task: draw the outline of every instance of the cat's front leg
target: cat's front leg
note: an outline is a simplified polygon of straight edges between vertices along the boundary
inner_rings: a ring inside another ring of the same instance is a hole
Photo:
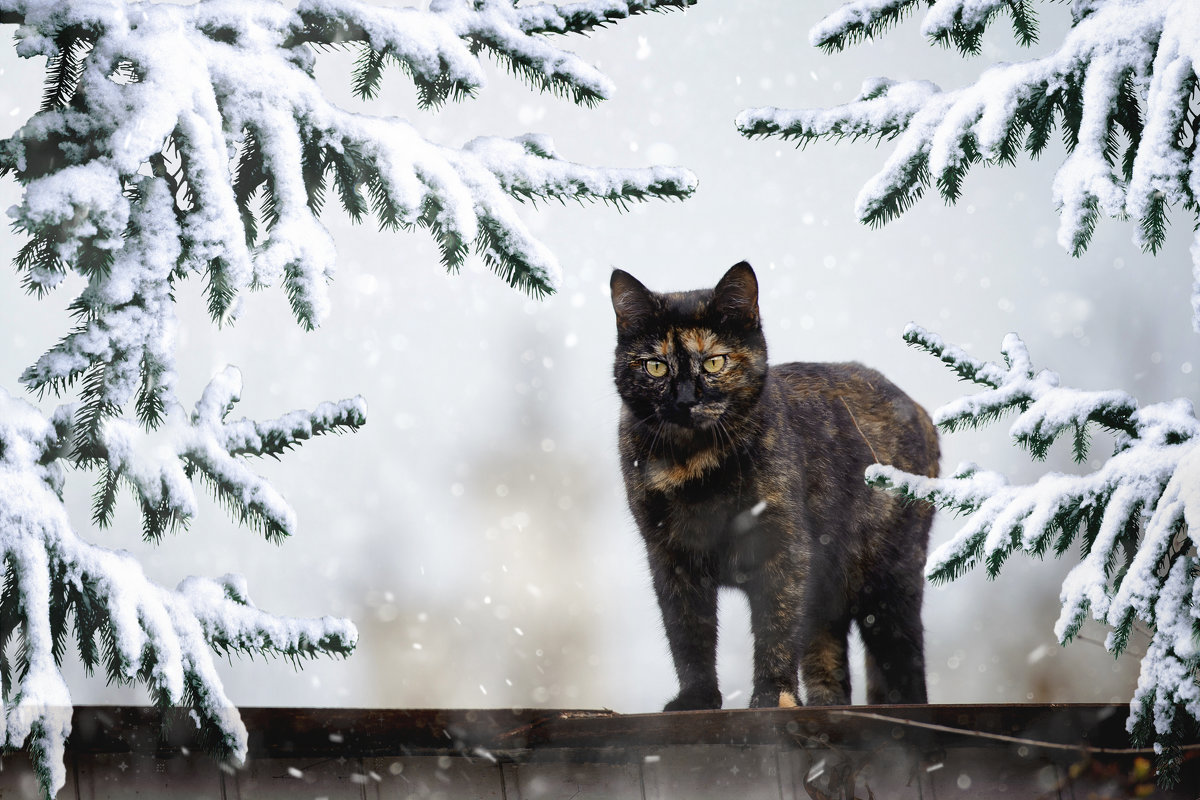
[[[716,667],[717,619],[717,582],[712,570],[702,563],[688,562],[659,552],[657,559],[652,552],[651,562],[655,588],[669,645],[680,687],[679,694],[665,705],[664,711],[719,709],[723,703],[718,686]]]
[[[797,638],[800,592],[792,571],[769,566],[761,571],[746,588],[751,610],[751,625],[754,638],[754,668],[753,691],[750,703],[751,708],[790,707],[799,706]]]

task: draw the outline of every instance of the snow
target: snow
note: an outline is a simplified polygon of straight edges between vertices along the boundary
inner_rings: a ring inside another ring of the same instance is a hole
[[[187,578],[172,592],[149,581],[140,563],[131,555],[88,544],[75,535],[56,490],[61,476],[52,458],[61,448],[55,427],[26,402],[0,389],[0,551],[16,571],[22,619],[20,623],[29,667],[4,709],[3,742],[7,747],[21,747],[31,735],[38,739],[42,754],[39,767],[49,772],[49,786],[55,791],[64,784],[63,749],[70,731],[71,697],[54,658],[50,580],[59,573],[78,590],[89,589],[107,611],[102,624],[111,629],[122,669],[117,679],[134,681],[145,663],[153,664],[149,685],[169,703],[183,704],[188,684],[197,690],[202,718],[219,731],[237,761],[245,757],[246,733],[235,708],[225,695],[213,661],[212,642],[224,650],[310,654],[318,651],[349,652],[358,638],[352,623],[329,617],[313,620],[283,618],[260,611],[250,603],[244,580],[230,575],[218,580]],[[188,439],[177,412],[148,461],[168,462],[171,448]],[[218,388],[206,393],[208,411],[224,415],[230,390],[239,383],[228,371],[213,381]],[[116,465],[143,463],[134,456],[139,444],[130,440],[130,426],[115,426],[104,438],[126,448]],[[154,470],[143,467],[134,480],[141,492],[153,483],[143,477]],[[210,438],[220,432],[209,428]]]
[[[314,198],[313,169],[345,171],[348,193],[363,196],[386,225],[429,227],[442,241],[448,267],[458,268],[472,248],[501,275],[534,291],[551,291],[563,282],[559,263],[516,213],[517,202],[551,198],[615,202],[686,196],[696,190],[696,177],[681,168],[603,169],[566,161],[545,136],[481,137],[457,148],[429,142],[404,120],[353,113],[330,103],[314,81],[316,49],[347,42],[370,48],[409,72],[434,104],[484,87],[484,53],[512,67],[535,88],[589,101],[609,96],[613,85],[597,69],[542,34],[586,31],[618,18],[687,2],[589,2],[522,6],[500,0],[433,2],[428,10],[384,8],[351,0],[303,0],[298,5],[211,0],[191,5],[0,0],[5,20],[19,19],[17,50],[22,57],[59,57],[54,31],[86,31],[79,81],[69,104],[36,112],[0,148],[5,168],[13,167],[25,193],[9,214],[17,230],[47,244],[47,257],[27,268],[29,283],[44,291],[63,284],[69,268],[86,283],[74,304],[78,324],[21,376],[30,390],[59,394],[80,381],[79,402],[61,405],[49,418],[0,389],[0,552],[15,568],[29,668],[5,706],[1,745],[16,747],[38,739],[34,754],[52,792],[63,784],[62,748],[70,726],[70,697],[53,657],[53,581],[62,581],[104,607],[101,621],[116,641],[112,681],[146,680],[155,699],[174,704],[194,701],[198,724],[213,729],[234,759],[244,756],[246,734],[213,666],[213,650],[305,656],[350,653],[358,635],[345,619],[285,619],[255,608],[240,577],[188,578],[173,591],[155,585],[129,554],[92,546],[75,535],[60,498],[67,458],[134,492],[145,509],[148,535],[191,521],[198,509],[192,477],[204,478],[241,520],[276,541],[296,530],[296,514],[283,495],[246,464],[248,456],[274,456],[313,436],[362,426],[367,404],[357,397],[265,420],[227,419],[242,393],[241,374],[231,366],[215,374],[189,413],[177,393],[175,289],[187,276],[203,279],[215,321],[236,319],[247,289],[282,286],[301,326],[316,327],[330,312],[326,286],[335,274],[335,249]]]
[[[277,455],[293,444],[342,427],[357,427],[365,422],[366,406],[361,398],[322,404],[312,412],[294,411],[274,421],[224,420],[241,396],[241,374],[236,368],[227,367],[212,378],[189,416],[179,404],[168,404],[165,422],[153,431],[145,431],[121,419],[106,420],[102,438],[109,468],[131,483],[143,501],[153,507],[164,501],[185,520],[195,514],[196,500],[192,486],[184,471],[185,463],[200,471],[243,507],[268,520],[278,536],[289,536],[296,528],[295,512],[278,491],[239,460],[246,455]]]
[[[545,77],[546,85],[595,97],[607,97],[612,87],[593,67],[528,31],[546,23],[544,9],[516,9],[507,3],[441,4],[432,10],[388,9],[334,0],[301,3],[294,12],[280,6],[212,1],[194,6],[154,5],[97,10],[86,4],[23,4],[22,53],[54,54],[54,43],[34,32],[78,23],[98,34],[81,76],[78,94],[87,97],[87,114],[68,108],[40,112],[9,142],[20,170],[27,170],[34,147],[49,138],[67,140],[60,149],[76,162],[31,180],[14,219],[30,231],[53,226],[58,256],[69,263],[84,245],[143,255],[164,244],[142,242],[156,231],[168,232],[191,272],[217,271],[234,297],[254,284],[285,285],[297,316],[304,325],[316,325],[330,313],[325,287],[335,272],[333,241],[309,204],[302,154],[305,141],[315,141],[335,154],[354,146],[380,175],[387,198],[400,210],[400,223],[415,226],[428,208],[437,208],[436,225],[467,244],[478,240],[497,262],[527,273],[531,283],[552,290],[562,282],[554,256],[530,233],[514,211],[512,196],[629,198],[694,192],[695,177],[680,169],[604,170],[572,164],[526,146],[528,141],[478,143],[458,150],[427,143],[403,120],[365,117],[336,108],[321,95],[312,76],[312,54],[303,42],[316,36],[313,27],[335,37],[368,42],[428,81],[474,88],[483,84],[483,70],[467,43],[475,41]],[[122,193],[122,180],[149,183],[137,174],[170,136],[175,143],[192,204],[183,220],[141,225],[124,241],[134,205]],[[249,246],[230,180],[228,162],[239,150],[245,129],[255,133],[274,198],[274,218]],[[132,286],[148,291],[148,283],[115,270],[105,291],[130,303]],[[628,3],[573,7],[571,14],[606,19],[629,14]],[[135,63],[139,80],[129,83],[111,79],[115,67]],[[37,386],[50,379],[45,368],[31,377]]]
[[[768,132],[787,131],[792,135],[819,136],[871,136],[893,129],[902,129],[925,104],[942,91],[937,85],[927,81],[896,82],[885,78],[871,78],[864,81],[857,100],[846,105],[830,109],[808,110],[786,110],[770,107],[744,110],[734,120],[738,128],[749,135],[761,135]]]
[[[298,11],[310,19],[328,19],[330,23],[346,27],[353,25],[361,29],[372,49],[378,52],[388,50],[407,64],[415,73],[428,80],[452,80],[469,87],[482,87],[485,83],[485,74],[456,29],[466,17],[462,14],[432,14],[412,9],[382,9],[365,4],[338,0],[310,0],[300,5]]]
[[[1118,625],[1127,613],[1132,613],[1144,620],[1153,620],[1153,605],[1160,581],[1158,570],[1181,526],[1185,524],[1193,543],[1200,537],[1200,447],[1193,446],[1178,460],[1143,532],[1141,545],[1114,597],[1107,621],[1114,626]]]
[[[961,175],[978,159],[1000,164],[1025,146],[1028,122],[1049,100],[1061,129],[1064,100],[1079,99],[1078,139],[1056,173],[1051,196],[1060,212],[1058,244],[1076,256],[1086,248],[1099,215],[1138,220],[1133,239],[1145,248],[1157,249],[1160,225],[1151,224],[1165,208],[1193,202],[1200,193],[1200,166],[1190,156],[1184,127],[1200,55],[1200,6],[1190,0],[1095,0],[1073,14],[1073,24],[1056,49],[1043,57],[994,65],[965,87],[945,90],[926,82],[873,79],[855,101],[829,109],[795,110],[764,108],[742,111],[736,123],[745,136],[778,135],[787,138],[895,137],[894,149],[878,172],[863,186],[855,205],[860,220],[877,225],[900,213],[934,181],[947,201],[956,199]],[[810,43],[839,47],[917,5],[910,0],[852,0],[831,13],[810,31]],[[1008,5],[1000,0],[939,0],[925,8],[920,31],[931,39],[980,26]],[[1127,138],[1119,112],[1126,81],[1144,115],[1142,130]],[[1193,294],[1194,324],[1200,331],[1200,247],[1192,252],[1196,280]],[[1120,152],[1109,145],[1133,137],[1132,175],[1126,178]]]
[[[1007,0],[938,0],[926,14],[921,24],[921,33],[928,37],[933,37],[959,26],[966,28],[974,28],[987,22],[990,16],[1007,5]]]
[[[1045,552],[1062,536],[1074,539],[1088,523],[1066,513],[1102,514],[1086,554],[1064,579],[1059,597],[1063,607],[1053,630],[1062,644],[1072,639],[1088,615],[1115,628],[1105,642],[1109,651],[1121,652],[1130,624],[1141,619],[1153,635],[1142,664],[1138,688],[1131,704],[1130,731],[1148,715],[1159,736],[1172,728],[1177,707],[1182,706],[1194,717],[1200,717],[1200,686],[1194,678],[1200,654],[1195,625],[1200,616],[1200,579],[1193,578],[1200,532],[1200,426],[1190,400],[1182,399],[1139,407],[1135,399],[1119,392],[1088,392],[1061,386],[1057,375],[1046,370],[1035,373],[1025,345],[1012,333],[1004,339],[1005,367],[975,360],[915,325],[907,327],[904,338],[945,361],[956,372],[985,386],[979,393],[947,404],[932,415],[942,424],[981,423],[1013,408],[1025,408],[1009,429],[1014,441],[1038,453],[1061,433],[1092,424],[1108,428],[1117,438],[1117,451],[1094,471],[1078,475],[1048,473],[1027,487],[1010,485],[1004,476],[964,464],[951,477],[934,479],[876,465],[867,470],[867,480],[935,504],[973,514],[957,534],[931,554],[925,574],[936,580],[954,576],[984,560],[992,573],[1017,548],[1035,556]]]
[[[888,13],[893,13],[913,4],[916,0],[854,0],[845,3],[836,10],[828,15],[809,31],[809,43],[816,47],[844,35],[850,30],[860,27],[864,27],[873,20]]]
[[[1160,736],[1168,733],[1174,725],[1177,706],[1181,706],[1194,718],[1200,718],[1200,687],[1194,678],[1197,650],[1194,628],[1194,612],[1187,613],[1196,607],[1195,584],[1187,575],[1196,568],[1198,561],[1193,555],[1176,560],[1163,584],[1156,610],[1158,627],[1143,659],[1137,687],[1131,704],[1139,713],[1132,715],[1128,725],[1131,729],[1145,708],[1149,709],[1153,728]]]

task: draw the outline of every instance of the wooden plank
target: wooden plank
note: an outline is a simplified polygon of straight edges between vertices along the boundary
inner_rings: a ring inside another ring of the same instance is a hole
[[[81,786],[81,800],[128,796],[99,789],[119,785],[112,770],[123,763],[137,766],[138,782],[162,789],[163,781],[202,798],[223,787],[228,800],[253,797],[322,796],[333,798],[453,797],[457,794],[499,800],[527,797],[569,797],[576,791],[619,797],[715,796],[801,798],[852,796],[940,797],[1058,794],[1064,786],[1085,792],[1112,784],[1136,790],[1149,754],[1129,751],[1125,706],[1087,704],[869,707],[738,710],[621,715],[606,711],[534,710],[472,710],[242,709],[242,717],[250,733],[250,760],[244,769],[222,775],[216,762],[199,755],[194,722],[182,711],[161,712],[150,708],[77,708],[68,753],[90,783]],[[1189,750],[1179,790],[1166,796],[1194,798],[1200,794],[1200,747]],[[0,779],[7,796],[26,796],[31,773],[10,757],[11,768]]]
[[[908,706],[731,710],[623,715],[605,711],[540,710],[434,710],[243,708],[240,713],[250,733],[250,753],[256,757],[335,756],[349,752],[363,758],[485,750],[504,756],[557,750],[575,754],[592,750],[599,756],[613,748],[698,744],[871,747],[873,743],[893,738],[934,740],[941,746],[977,746],[979,736],[1012,737],[1069,745],[1121,748],[1131,745],[1123,726],[1129,709],[1123,705],[1057,705]],[[77,707],[69,749],[73,752],[139,752],[165,756],[183,749],[197,749],[195,726],[185,713],[174,713],[166,719],[154,708],[106,707]]]
[[[1124,706],[1082,705],[934,706],[775,709],[620,715],[605,711],[480,710],[243,709],[243,719],[250,732],[250,759],[237,771],[199,752],[194,722],[181,710],[163,714],[151,708],[78,708],[68,750],[68,788],[61,797],[94,800],[163,795],[230,800],[311,797],[350,800],[477,797],[483,800],[608,797],[650,800],[669,797],[804,800],[840,797],[1034,797],[1135,796],[1150,788],[1148,753],[1128,750]],[[25,755],[7,755],[0,777],[0,797],[35,798],[39,791]],[[1154,796],[1194,800],[1200,793],[1200,747],[1187,751],[1179,787]]]
[[[288,758],[252,758],[240,769],[234,771],[224,782],[226,800],[292,800],[296,798],[325,798],[332,800],[374,800],[378,797],[375,780],[360,758],[314,758],[292,757]]]
[[[712,746],[702,745],[671,746],[643,758],[645,800],[670,800],[674,798],[688,798],[692,800],[780,800],[784,797],[781,779],[779,748],[769,746],[721,747],[718,755]]]
[[[222,783],[221,772],[213,759],[200,753],[161,758],[139,753],[94,754],[76,759],[77,767],[78,794],[61,791],[58,797],[82,800],[121,800],[145,797],[152,786],[154,793],[182,800],[222,800]]]
[[[501,767],[497,762],[483,758],[440,756],[412,756],[365,759],[367,774],[372,781],[374,793],[368,793],[368,798],[383,800],[457,800],[464,797],[473,800],[505,800]]]
[[[503,765],[505,800],[643,800],[642,773],[639,763],[585,763],[539,762],[535,763],[511,763]]]
[[[0,754],[0,798],[6,800],[42,800],[42,796],[33,767],[25,750]],[[72,760],[68,756],[66,782],[60,797],[75,797],[75,777]]]

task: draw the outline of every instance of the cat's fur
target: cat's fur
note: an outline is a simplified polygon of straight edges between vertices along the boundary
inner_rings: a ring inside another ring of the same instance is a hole
[[[681,691],[664,710],[719,708],[722,702],[716,676],[717,588],[736,587],[748,596],[754,642],[753,708],[798,703],[798,672],[803,673],[804,699],[811,705],[847,704],[851,698],[846,640],[852,622],[858,625],[867,651],[867,698],[870,703],[924,703],[926,696],[921,608],[931,506],[906,502],[864,483],[864,468],[877,461],[930,477],[937,475],[939,454],[936,430],[924,410],[879,373],[856,363],[792,363],[770,366],[759,316],[757,278],[745,262],[732,267],[713,290],[655,294],[621,269],[612,273],[611,292],[618,325],[614,378],[623,403],[619,433],[621,464],[630,506],[643,538]],[[713,356],[724,356],[724,365],[709,375],[702,365]]]

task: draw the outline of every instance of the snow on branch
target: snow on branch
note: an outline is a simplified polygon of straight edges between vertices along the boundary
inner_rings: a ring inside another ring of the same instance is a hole
[[[294,660],[318,654],[348,654],[355,644],[354,627],[341,620],[291,621],[255,609],[240,578],[188,579],[172,592],[153,585],[130,556],[88,545],[73,532],[59,495],[66,465],[97,472],[93,522],[111,526],[117,491],[131,488],[142,510],[142,536],[152,540],[191,521],[197,509],[193,480],[206,484],[236,520],[277,542],[295,530],[295,514],[281,494],[246,465],[248,457],[277,456],[314,435],[354,430],[365,422],[365,405],[359,397],[266,421],[227,418],[242,391],[240,374],[230,367],[213,378],[190,414],[177,397],[175,290],[182,279],[200,278],[209,313],[218,325],[236,320],[246,291],[273,285],[284,289],[299,325],[312,329],[326,316],[336,251],[320,216],[331,194],[355,222],[372,215],[383,229],[426,229],[434,236],[446,270],[457,270],[473,251],[508,283],[537,296],[553,291],[561,279],[558,261],[519,218],[518,204],[548,199],[628,203],[654,198],[685,198],[697,187],[694,175],[680,168],[608,169],[569,162],[543,137],[477,138],[457,148],[427,141],[405,120],[355,113],[330,103],[315,79],[316,58],[328,47],[358,47],[353,83],[359,96],[374,96],[392,66],[408,76],[425,106],[469,98],[483,88],[485,53],[540,90],[589,105],[610,94],[611,84],[596,68],[559,46],[554,34],[583,33],[635,14],[689,6],[694,0],[603,0],[518,6],[515,0],[434,0],[427,10],[382,7],[355,0],[301,0],[297,3],[206,0],[191,4],[72,0],[0,0],[0,24],[16,24],[17,55],[47,59],[42,106],[0,148],[0,177],[13,175],[24,191],[11,213],[14,231],[27,237],[14,262],[26,290],[44,298],[75,273],[83,287],[70,305],[73,326],[21,375],[38,397],[76,394],[47,417],[0,390],[0,669],[4,706],[0,745],[31,748],[47,795],[62,785],[61,748],[69,729],[70,697],[57,669],[72,614],[84,664],[103,667],[111,681],[143,681],[162,705],[192,705],[223,755],[243,754],[246,736],[211,667],[212,652],[276,653]]]
[[[1000,11],[1010,14],[1015,36],[1024,46],[1036,42],[1037,22],[1028,0],[942,0],[936,3],[926,2],[927,11],[920,30],[923,34],[942,44],[952,44],[964,53],[978,53],[985,28]],[[811,44],[829,52],[836,52],[864,40],[877,38],[919,6],[918,0],[853,0],[827,16],[810,31],[809,40]]]
[[[220,756],[238,761],[245,757],[247,733],[214,668],[214,654],[235,651],[281,655],[294,660],[322,654],[349,655],[358,636],[352,623],[328,617],[316,620],[282,618],[259,611],[250,601],[242,578],[228,575],[217,581],[189,577],[173,592],[151,582],[132,555],[87,544],[73,532],[61,497],[63,430],[43,417],[33,406],[0,390],[0,559],[3,563],[3,584],[0,590],[0,680],[3,690],[3,717],[0,721],[0,741],[6,749],[28,746],[44,789],[51,796],[64,784],[63,752],[71,721],[71,699],[60,669],[67,637],[72,633],[87,671],[103,665],[111,681],[145,683],[160,706],[190,706]],[[21,646],[8,647],[15,636]]]
[[[896,141],[882,169],[861,189],[855,209],[861,221],[882,225],[900,215],[933,184],[947,202],[957,201],[967,172],[977,163],[1011,164],[1022,151],[1038,157],[1058,126],[1069,153],[1053,183],[1053,197],[1061,213],[1058,243],[1076,256],[1087,248],[1100,214],[1137,220],[1135,242],[1155,253],[1165,237],[1167,210],[1175,205],[1199,216],[1200,161],[1196,157],[1197,116],[1191,110],[1200,56],[1200,6],[1190,0],[1097,0],[1073,6],[1072,25],[1057,50],[1042,58],[991,66],[970,86],[946,90],[926,81],[868,80],[856,101],[830,109],[787,110],[770,107],[742,111],[736,122],[744,136],[777,136],[802,143],[817,139],[864,138]],[[930,40],[954,44],[964,53],[978,52],[981,34],[1001,11],[1010,15],[1019,42],[1030,45],[1038,35],[1031,0],[942,0],[928,4],[921,30]],[[831,50],[873,36],[919,5],[912,0],[855,0],[838,9],[812,30],[812,43]],[[1194,323],[1200,331],[1200,240],[1192,250],[1197,289],[1193,294]]]
[[[141,247],[139,231],[131,229],[141,205],[156,205],[177,217],[158,236],[175,240],[174,277],[203,274],[214,319],[234,317],[240,292],[261,285],[283,284],[301,324],[314,327],[327,313],[324,285],[333,273],[333,246],[318,216],[331,187],[353,219],[372,211],[384,227],[428,228],[439,242],[447,268],[458,268],[474,247],[512,283],[535,294],[554,291],[560,267],[513,213],[495,162],[427,142],[403,120],[363,116],[339,109],[324,98],[314,78],[314,46],[356,43],[363,48],[355,80],[360,94],[375,94],[387,63],[400,65],[430,105],[472,95],[485,81],[479,53],[489,52],[540,90],[564,94],[579,102],[594,102],[612,91],[605,76],[540,33],[544,30],[572,31],[647,10],[684,6],[686,2],[603,3],[564,7],[561,25],[553,21],[552,7],[516,8],[512,2],[445,0],[427,11],[381,8],[349,0],[308,0],[292,11],[283,4],[210,0],[188,7],[134,3],[8,3],[0,7],[20,17],[18,53],[50,59],[45,105],[11,139],[0,142],[0,172],[13,172],[26,189],[15,223],[32,238],[20,265],[29,286],[43,292],[58,282],[68,264],[90,277],[108,267],[114,255]],[[510,151],[502,171],[526,175],[535,184],[548,159],[589,179],[541,186],[553,198],[637,200],[652,197],[686,197],[696,188],[694,176],[682,169],[621,170],[619,198],[592,194],[590,185],[614,183],[606,169],[564,163],[548,146],[535,153],[519,147]],[[146,168],[167,187],[153,194],[147,186]]]
[[[698,0],[633,0],[629,3],[618,0],[585,0],[581,2],[559,4],[545,3],[523,5],[516,9],[520,23],[520,28],[527,33],[587,33],[635,14],[666,11],[679,8],[685,9],[695,4]]]
[[[295,513],[276,489],[242,463],[245,456],[277,456],[315,435],[341,431],[353,431],[365,423],[366,407],[362,398],[322,404],[312,412],[294,411],[275,421],[259,422],[248,420],[226,421],[226,417],[240,397],[242,379],[237,369],[228,366],[208,384],[190,417],[177,403],[167,407],[162,424],[148,431],[121,419],[107,419],[102,426],[97,453],[102,462],[100,482],[107,488],[100,494],[94,515],[99,524],[110,524],[118,481],[126,482],[136,493],[143,509],[145,539],[159,539],[165,531],[189,522],[197,505],[190,478],[199,476],[239,521],[273,541],[280,541],[295,532]]]
[[[1136,621],[1144,623],[1153,634],[1133,701],[1129,728],[1141,739],[1169,747],[1177,729],[1178,712],[1200,721],[1200,630],[1195,622],[1200,612],[1197,547],[1200,542],[1200,426],[1190,401],[1182,399],[1141,407],[1132,397],[1117,391],[1083,391],[1061,386],[1057,373],[1034,370],[1024,343],[1012,333],[1003,340],[1004,364],[976,360],[913,324],[905,332],[906,340],[946,362],[959,375],[984,387],[980,392],[949,403],[934,412],[934,421],[947,429],[988,423],[1011,411],[1017,414],[1009,430],[1015,441],[1041,460],[1055,440],[1066,434],[1078,461],[1086,459],[1092,426],[1103,428],[1115,438],[1115,452],[1097,469],[1085,474],[1047,473],[1031,485],[1011,485],[1003,475],[964,463],[949,477],[932,479],[876,464],[866,471],[870,483],[971,516],[959,532],[930,556],[925,574],[935,582],[951,580],[982,562],[993,577],[1011,553],[1019,551],[1039,557],[1051,550],[1060,556],[1077,540],[1083,557],[1064,580],[1061,592],[1062,612],[1054,628],[1061,643],[1070,642],[1089,615],[1113,628],[1105,646],[1116,655],[1124,651]]]

